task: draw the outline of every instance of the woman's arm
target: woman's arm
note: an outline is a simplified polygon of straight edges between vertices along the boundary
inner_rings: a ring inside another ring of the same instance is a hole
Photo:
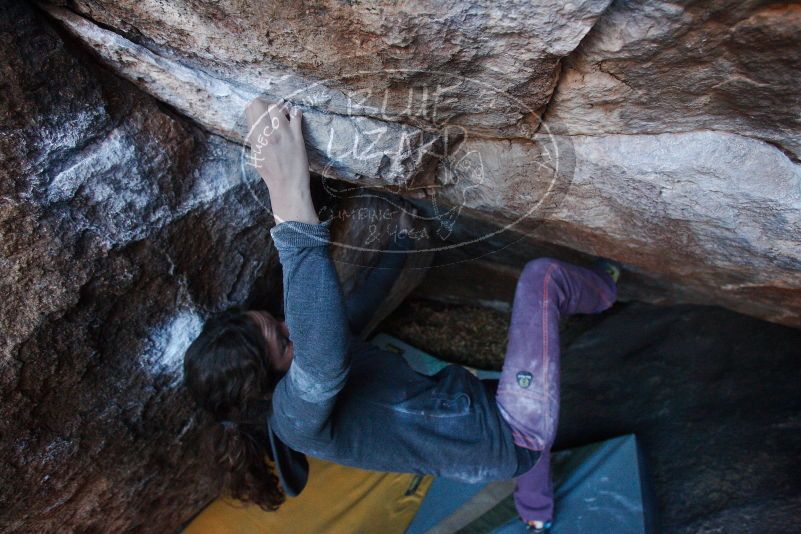
[[[256,99],[247,109],[247,118],[253,127],[250,136],[254,164],[268,186],[277,224],[271,232],[283,269],[285,317],[293,346],[294,358],[287,374],[279,383],[273,395],[273,415],[281,420],[280,426],[308,436],[317,436],[326,428],[337,394],[344,385],[349,370],[348,349],[349,335],[342,292],[328,249],[330,241],[328,221],[320,224],[310,197],[308,163],[300,124],[301,114],[290,108],[288,117],[284,114],[287,108]]]

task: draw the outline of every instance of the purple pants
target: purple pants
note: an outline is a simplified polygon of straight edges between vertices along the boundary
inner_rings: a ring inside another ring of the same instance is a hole
[[[517,510],[524,521],[550,521],[553,517],[553,493],[550,469],[550,449],[554,441],[558,422],[560,389],[559,318],[564,315],[598,313],[610,307],[616,299],[616,285],[607,273],[584,268],[550,258],[540,258],[527,263],[518,281],[514,301],[507,349],[497,392],[496,400],[501,413],[511,428],[515,443],[520,446],[542,452],[540,459],[532,469],[518,478],[514,497]]]

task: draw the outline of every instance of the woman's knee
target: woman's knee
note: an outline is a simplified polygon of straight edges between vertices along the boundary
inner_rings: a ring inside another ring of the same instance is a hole
[[[523,271],[521,275],[521,279],[525,279],[531,281],[543,280],[549,273],[559,268],[559,261],[555,259],[546,257],[542,257],[530,261],[525,264]]]

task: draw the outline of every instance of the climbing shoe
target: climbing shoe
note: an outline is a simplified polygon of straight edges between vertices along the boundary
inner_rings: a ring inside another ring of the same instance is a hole
[[[612,260],[601,258],[595,262],[595,267],[599,270],[605,272],[611,276],[616,285],[617,284],[621,274],[621,264]]]
[[[545,522],[539,521],[534,521],[526,525],[526,531],[534,533],[546,533],[550,531],[552,527],[552,523],[549,521]]]

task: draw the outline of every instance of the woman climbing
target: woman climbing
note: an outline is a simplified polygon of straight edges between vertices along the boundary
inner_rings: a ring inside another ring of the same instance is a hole
[[[500,381],[486,384],[460,366],[451,365],[431,377],[414,372],[401,356],[380,349],[356,337],[351,303],[345,301],[328,251],[330,220],[320,223],[311,200],[309,169],[301,126],[302,112],[292,105],[255,99],[248,107],[245,114],[252,128],[249,137],[254,163],[268,187],[276,226],[270,230],[283,268],[285,324],[263,311],[228,311],[210,319],[185,354],[185,381],[195,400],[217,420],[214,441],[217,460],[227,468],[232,496],[271,509],[279,507],[284,494],[297,495],[306,483],[307,467],[304,454],[355,467],[383,471],[427,474],[476,483],[518,477],[515,498],[518,513],[531,530],[546,531],[553,516],[553,497],[548,455],[556,432],[559,404],[558,317],[575,313],[599,313],[615,301],[615,279],[607,272],[582,268],[552,259],[537,259],[526,264],[516,288],[508,346]],[[265,454],[273,459],[277,477],[264,461]]]

